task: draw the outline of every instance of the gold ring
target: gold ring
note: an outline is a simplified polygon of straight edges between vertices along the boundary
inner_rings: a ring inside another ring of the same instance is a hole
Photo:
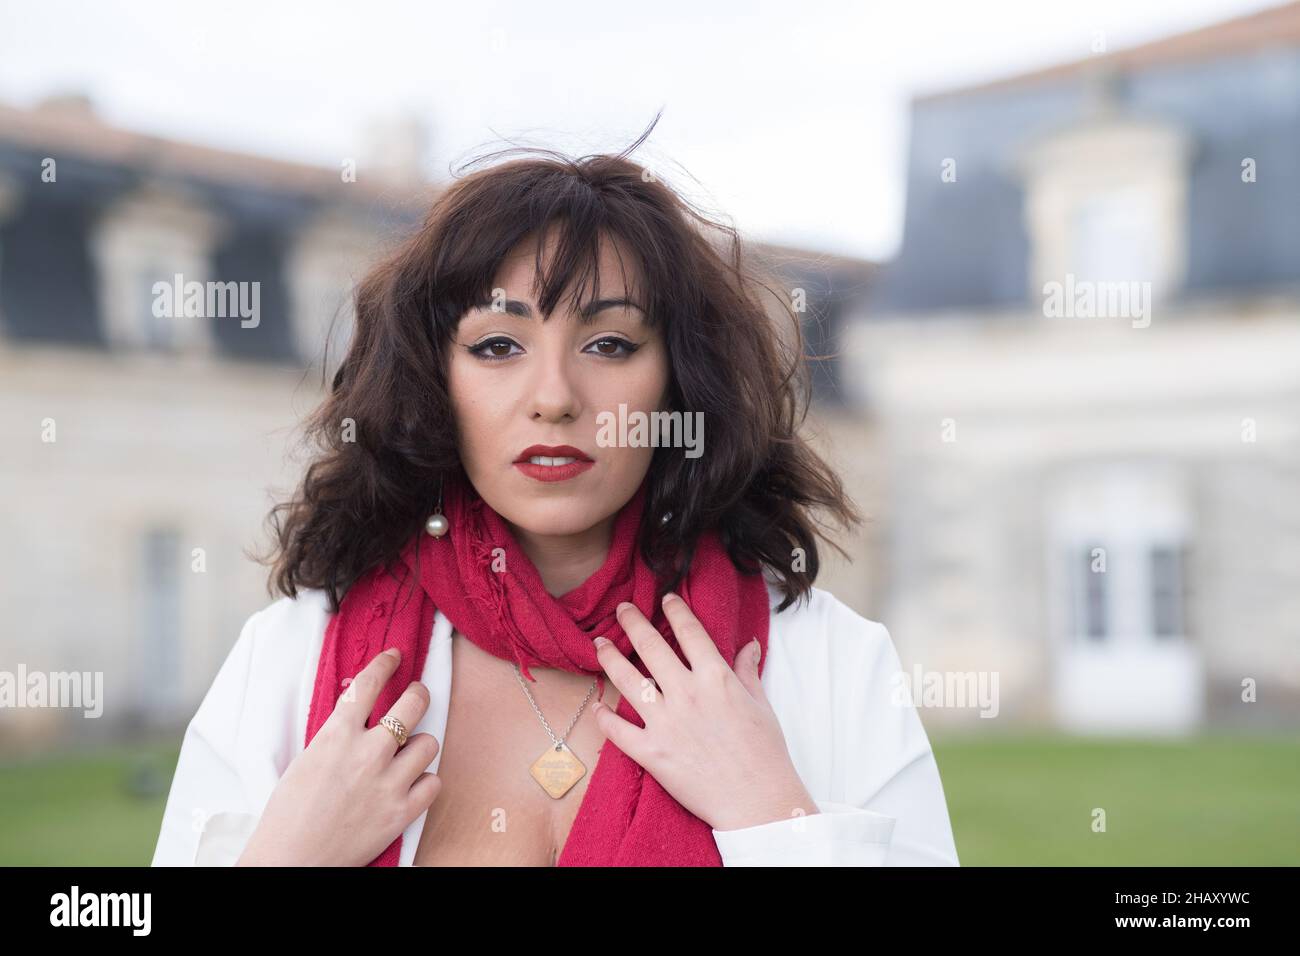
[[[396,740],[399,749],[404,745],[408,738],[407,730],[401,721],[389,714],[384,716],[379,723],[391,732]]]

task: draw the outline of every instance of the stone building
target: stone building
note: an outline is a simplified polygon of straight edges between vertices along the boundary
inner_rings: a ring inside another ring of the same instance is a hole
[[[828,575],[828,585],[864,613],[886,623],[912,673],[997,676],[1002,721],[982,719],[972,707],[937,708],[926,726],[953,722],[977,731],[1029,723],[1083,732],[1178,734],[1205,728],[1296,726],[1300,700],[1300,3],[1133,48],[1108,52],[1102,36],[1091,58],[987,84],[918,97],[912,104],[904,239],[843,331],[840,388],[863,417],[835,426],[831,446],[855,449],[861,494],[879,502],[881,552],[870,575],[841,564]]]

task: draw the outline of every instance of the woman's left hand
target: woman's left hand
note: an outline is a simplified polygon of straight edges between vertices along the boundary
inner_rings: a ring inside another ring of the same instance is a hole
[[[685,665],[665,639],[634,605],[624,602],[617,611],[619,622],[653,678],[653,683],[611,642],[597,638],[597,657],[606,674],[645,723],[642,729],[602,704],[595,708],[595,717],[604,735],[648,772],[685,808],[717,830],[737,829],[819,811],[795,770],[779,722],[763,691],[758,672],[759,645],[755,639],[738,652],[734,672],[684,600],[671,593],[663,599],[664,612],[690,667]]]

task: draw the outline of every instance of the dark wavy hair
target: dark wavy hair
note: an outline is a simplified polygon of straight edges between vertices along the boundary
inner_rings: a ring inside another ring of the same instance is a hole
[[[464,480],[447,382],[449,347],[461,315],[489,294],[502,260],[525,238],[558,228],[558,244],[548,272],[539,276],[541,312],[548,317],[575,278],[574,299],[594,268],[601,238],[616,237],[638,258],[649,320],[664,333],[671,369],[671,410],[703,414],[710,433],[703,456],[692,458],[655,451],[637,546],[648,564],[674,587],[688,569],[700,532],[714,527],[740,571],[772,570],[784,595],[778,612],[808,593],[819,571],[818,536],[848,556],[823,530],[827,516],[846,528],[863,520],[837,476],[797,432],[808,413],[811,391],[798,314],[773,274],[753,270],[736,230],[706,216],[628,156],[652,131],[660,116],[623,152],[570,158],[553,151],[519,146],[475,160],[473,164],[521,151],[532,153],[459,176],[434,201],[422,225],[358,283],[355,293],[355,331],[326,398],[303,424],[313,457],[293,497],[274,506],[268,518],[274,541],[270,555],[256,559],[272,567],[267,591],[296,596],[299,588],[323,588],[334,612],[351,585],[367,571],[395,560],[431,512],[442,480]],[[765,291],[780,306],[770,312],[761,301]],[[774,314],[791,321],[785,336]]]

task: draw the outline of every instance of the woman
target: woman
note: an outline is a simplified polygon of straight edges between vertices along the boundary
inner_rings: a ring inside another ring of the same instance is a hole
[[[813,585],[819,565],[815,511],[848,525],[860,519],[834,474],[796,433],[808,397],[796,317],[788,340],[770,320],[734,239],[627,157],[628,151],[573,161],[551,154],[514,160],[464,176],[437,200],[421,230],[359,285],[354,339],[309,430],[323,446],[294,499],[275,508],[275,583],[284,596],[251,617],[186,732],[153,865],[589,865],[958,864],[937,767],[916,710],[897,701],[899,662],[888,633]]]

